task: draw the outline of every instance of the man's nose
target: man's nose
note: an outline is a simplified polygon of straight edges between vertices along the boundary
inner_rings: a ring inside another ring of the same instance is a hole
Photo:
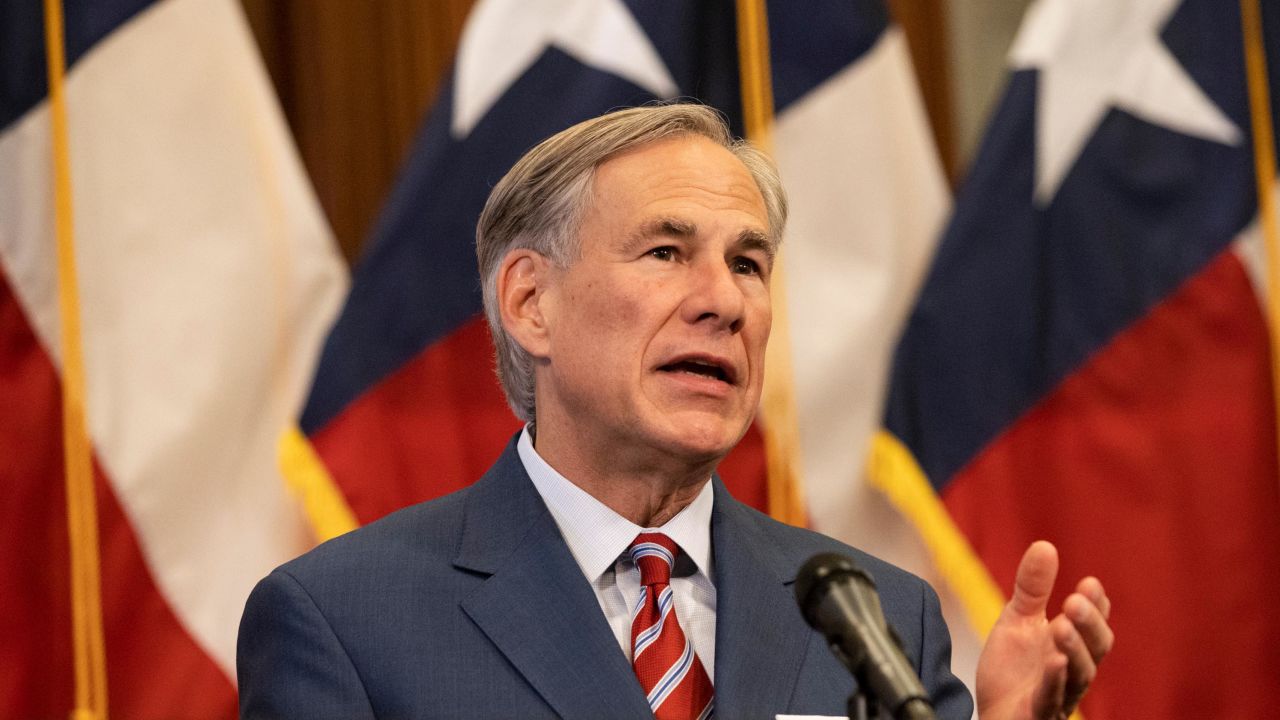
[[[734,334],[740,330],[744,320],[746,300],[738,278],[723,260],[709,258],[693,264],[691,268],[691,286],[683,308],[685,319],[692,324],[707,323],[718,329],[725,329]]]

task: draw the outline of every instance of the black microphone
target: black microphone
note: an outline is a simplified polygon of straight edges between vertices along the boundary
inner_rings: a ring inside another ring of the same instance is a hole
[[[797,601],[807,622],[826,637],[833,652],[854,675],[863,691],[898,720],[922,720],[936,717],[921,682],[901,650],[901,642],[885,620],[873,579],[848,557],[832,553],[821,553],[810,558],[799,572],[795,588]]]

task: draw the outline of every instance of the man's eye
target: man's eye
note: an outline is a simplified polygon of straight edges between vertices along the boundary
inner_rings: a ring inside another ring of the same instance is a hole
[[[650,249],[647,254],[660,260],[667,261],[675,260],[675,248],[668,246],[664,246]]]
[[[742,257],[737,257],[732,260],[730,264],[731,271],[736,274],[751,275],[756,275],[760,273],[760,267],[758,263],[750,258]]]

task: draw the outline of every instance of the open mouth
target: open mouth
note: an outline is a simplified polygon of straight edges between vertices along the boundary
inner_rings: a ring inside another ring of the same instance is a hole
[[[660,367],[659,370],[666,372],[686,373],[720,381],[729,384],[733,383],[732,374],[727,368],[716,362],[698,359],[684,359]]]

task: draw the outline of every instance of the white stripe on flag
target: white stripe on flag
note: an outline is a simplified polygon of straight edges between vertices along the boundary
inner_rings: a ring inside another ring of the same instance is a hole
[[[166,0],[136,16],[73,66],[67,84],[91,438],[159,586],[189,633],[234,678],[235,635],[244,600],[257,578],[312,544],[307,525],[276,471],[275,441],[299,412],[319,344],[345,292],[346,275],[296,154],[238,5],[228,0]],[[42,104],[11,126],[0,140],[0,260],[37,335],[60,365],[53,271],[46,104]]]
[[[931,567],[913,528],[864,480],[862,471],[871,432],[879,426],[893,347],[922,280],[950,205],[949,196],[909,64],[904,37],[898,28],[890,28],[864,57],[779,114],[775,132],[776,155],[793,206],[786,241],[789,312],[807,506],[814,527],[921,575],[939,590],[956,645],[953,668],[971,687],[979,643]]]

